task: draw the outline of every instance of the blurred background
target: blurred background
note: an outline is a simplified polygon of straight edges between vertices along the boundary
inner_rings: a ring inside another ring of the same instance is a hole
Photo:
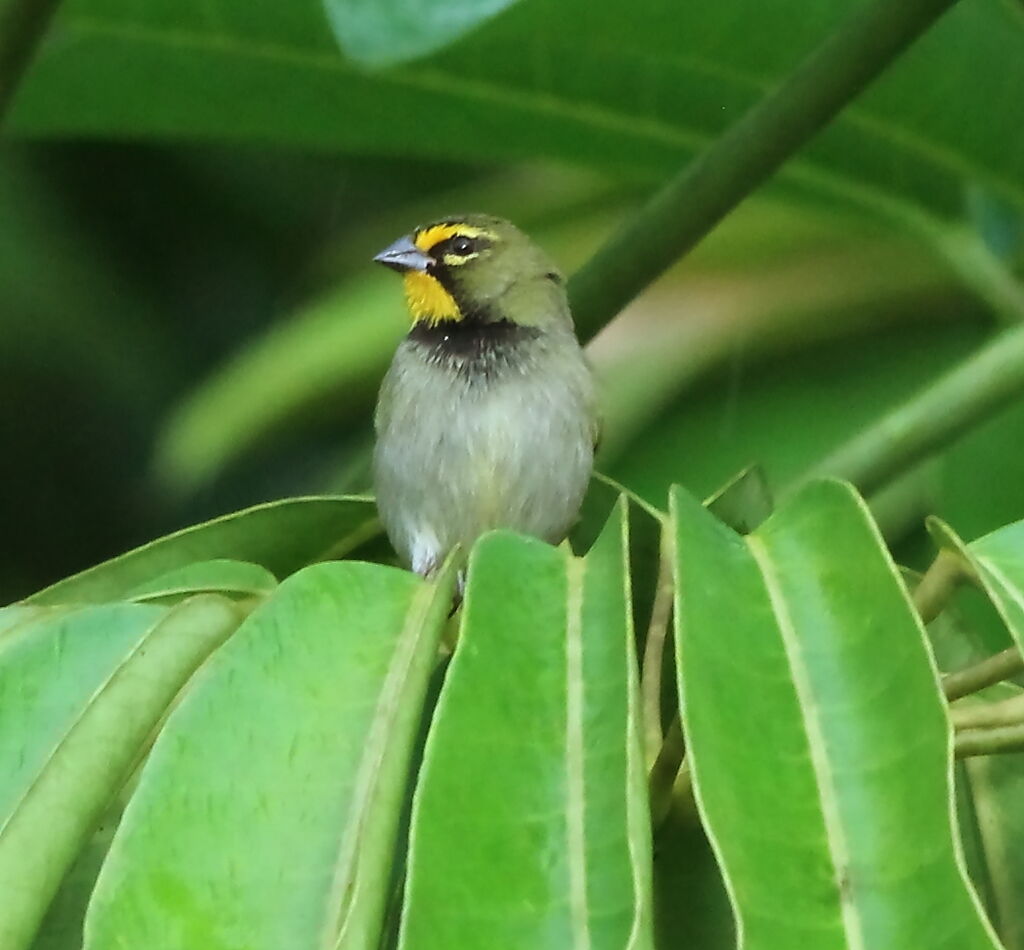
[[[420,104],[398,102],[378,121],[372,104],[419,67],[377,72],[338,52],[320,5],[302,3],[289,13],[227,2],[213,25],[197,5],[78,0],[65,7],[17,103],[0,155],[0,603],[169,531],[255,502],[297,494],[365,491],[375,388],[407,323],[399,280],[369,262],[375,252],[422,220],[476,209],[510,217],[534,235],[571,273],[665,176],[753,102],[760,89],[730,74],[738,62],[761,82],[783,73],[854,3],[808,5],[798,30],[786,26],[792,1],[766,12],[744,2],[684,15],[694,22],[663,35],[669,5],[649,1],[610,48],[615,21],[610,5],[522,1],[427,60],[430,83],[459,71],[520,93],[516,122],[489,129],[479,110],[438,94],[438,130],[424,129]],[[778,492],[835,446],[972,351],[1009,319],[978,273],[990,264],[1011,282],[1024,257],[1020,206],[1007,183],[1024,163],[1022,98],[1013,84],[1024,28],[1006,39],[1000,4],[976,3],[955,28],[945,24],[785,175],[758,193],[594,340],[589,349],[602,380],[606,432],[600,468],[660,506],[672,481],[708,494],[742,467],[760,462]],[[1023,472],[1024,404],[1013,406],[875,499],[883,528],[911,564],[925,556],[922,516],[937,511],[968,538],[1024,515]],[[162,30],[224,31],[240,43],[279,36],[339,63],[339,100],[306,107],[301,78],[273,77],[281,96],[246,103],[235,125],[230,94],[252,81],[229,64],[167,57],[153,67],[147,49],[101,44],[104,19]],[[630,137],[607,119],[650,108],[680,136],[629,157]],[[927,235],[922,218],[969,237],[985,265],[972,265]],[[957,89],[932,81],[980,52],[990,54]],[[504,53],[526,34],[545,56],[543,64],[514,64]],[[580,26],[563,51],[576,71],[554,69],[566,21]],[[553,91],[580,106],[578,114],[550,115]],[[986,117],[971,105],[1001,89]],[[331,107],[338,127],[324,131],[321,113]],[[761,28],[738,27],[740,9]],[[882,136],[868,119],[887,122]]]

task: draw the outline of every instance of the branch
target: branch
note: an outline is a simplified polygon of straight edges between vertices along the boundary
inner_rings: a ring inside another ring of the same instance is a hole
[[[645,755],[648,767],[652,767],[658,758],[664,739],[661,728],[661,704],[664,650],[667,640],[673,605],[674,585],[671,541],[666,527],[662,532],[657,584],[644,649],[641,671],[642,720],[644,727]]]
[[[581,339],[589,339],[626,304],[706,235],[730,210],[772,174],[954,4],[956,0],[873,0],[857,11],[803,61],[790,76],[770,92],[653,197],[627,225],[615,233],[570,281],[570,298]]]
[[[984,660],[964,670],[945,675],[942,680],[942,688],[947,700],[952,701],[998,683],[1024,670],[1024,657],[1017,647],[1012,647]]]
[[[53,15],[59,4],[59,0],[0,0],[0,123],[6,114],[20,80],[33,55],[35,49],[45,32]]]
[[[989,729],[971,729],[956,733],[954,740],[954,754],[958,758],[999,753],[1008,753],[1024,751],[1024,724]]]
[[[923,622],[926,626],[939,615],[958,585],[965,577],[964,565],[959,556],[950,550],[942,549],[925,573],[913,593],[912,600]]]
[[[805,480],[826,476],[838,477],[854,483],[862,493],[869,494],[909,467],[945,446],[1024,392],[1024,325],[1003,332],[966,360],[825,458],[805,476]]]
[[[975,702],[962,706],[954,706],[949,711],[950,720],[955,729],[959,731],[973,730],[982,728],[989,729],[996,727],[1024,725],[1024,693],[1008,699],[996,702]]]

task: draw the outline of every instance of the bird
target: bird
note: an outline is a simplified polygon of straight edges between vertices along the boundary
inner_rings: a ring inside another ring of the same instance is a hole
[[[417,575],[432,577],[452,550],[459,547],[458,589],[465,587],[465,560],[476,538],[493,529],[509,529],[558,545],[576,521],[592,472],[599,427],[595,381],[576,334],[562,274],[547,253],[508,220],[479,213],[445,217],[415,228],[375,256],[374,261],[401,273],[412,327],[397,347],[380,389],[374,420],[373,482],[381,522],[400,560]]]

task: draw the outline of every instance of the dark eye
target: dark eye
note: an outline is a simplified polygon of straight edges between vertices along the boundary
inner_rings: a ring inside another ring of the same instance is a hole
[[[457,236],[452,240],[451,249],[453,253],[461,256],[465,256],[471,253],[474,248],[473,242],[469,238],[462,236]]]

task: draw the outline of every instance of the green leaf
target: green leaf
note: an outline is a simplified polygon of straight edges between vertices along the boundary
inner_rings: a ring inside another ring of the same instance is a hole
[[[194,563],[168,572],[133,588],[126,597],[135,601],[161,601],[197,593],[209,592],[247,596],[267,595],[273,591],[277,584],[275,576],[260,565],[228,559],[215,559]]]
[[[231,602],[206,596],[193,599],[168,612],[156,607],[125,605],[91,608],[26,627],[4,641],[0,667],[0,758],[5,764],[0,797],[0,890],[7,896],[0,904],[0,944],[7,950],[28,947],[64,875],[130,771],[157,722],[198,665],[234,630],[240,618]]]
[[[575,552],[584,554],[593,546],[625,497],[627,504],[630,576],[634,630],[641,636],[646,633],[650,619],[658,579],[663,513],[622,486],[595,471],[583,501],[577,522],[570,534],[570,543]]]
[[[701,812],[725,874],[747,950],[790,950],[795,946],[905,950],[911,946],[991,949],[998,946],[969,887],[951,825],[950,731],[923,632],[866,508],[849,486],[834,482],[812,482],[746,540],[723,526],[681,489],[672,493],[677,552],[677,659],[689,756]]]
[[[539,156],[658,177],[673,171],[765,94],[858,5],[860,0],[807,3],[802,0],[674,5],[648,0],[631,5],[628,16],[612,0],[542,0],[514,5],[453,46],[420,63],[371,77],[338,54],[318,2],[255,4],[241,0],[221,0],[213,17],[206,5],[172,0],[68,0],[20,92],[8,128],[25,135],[165,136],[270,141],[289,145],[494,161]],[[1024,203],[1024,139],[1006,132],[1020,127],[1024,81],[1024,20],[1017,5],[1000,0],[961,3],[779,173],[782,181],[892,213],[892,207],[926,206],[949,215],[960,215],[967,174],[1017,206]]]
[[[517,0],[446,0],[440,3],[435,0],[324,0],[324,5],[337,40],[349,58],[363,64],[379,66],[392,64],[434,52],[471,30],[479,24],[512,4]]]
[[[968,544],[962,541],[955,531],[939,518],[929,517],[926,524],[930,534],[937,547],[958,554],[973,574],[995,608],[1018,647],[1024,647],[1024,521],[1020,521],[992,532]]]
[[[244,560],[259,564],[275,575],[283,577],[309,563],[329,557],[342,557],[381,531],[372,500],[363,497],[325,496],[288,499],[254,506],[166,536],[61,581],[27,599],[29,605],[112,601],[129,596],[134,589],[170,572],[180,570],[197,561],[224,559]]]
[[[609,948],[651,948],[649,819],[640,756],[626,554],[625,507],[621,502],[601,537],[584,560],[540,542],[503,532],[486,535],[472,551],[461,634],[429,735],[413,812],[406,902],[400,946],[405,950],[447,947]]]
[[[24,624],[29,623],[53,613],[53,609],[40,607],[32,607],[19,604],[15,604],[0,608],[0,637]]]
[[[981,582],[1004,621],[1018,646],[1024,648],[1024,521],[1019,521],[982,537],[967,545],[970,561]]]
[[[118,946],[278,949],[296,947],[376,948],[384,909],[388,873],[412,745],[441,632],[451,601],[451,572],[432,585],[397,569],[355,562],[313,565],[286,580],[203,670],[158,737],[105,864],[86,918],[86,947],[95,950]]]
[[[774,501],[764,471],[757,464],[743,470],[703,502],[705,507],[725,524],[741,535],[750,533],[772,514]]]
[[[1024,755],[993,755],[970,758],[963,763],[973,802],[980,856],[984,862],[990,898],[992,919],[1007,950],[1024,950],[1024,908],[1019,897],[1024,890],[1024,813],[1020,807],[1024,794]]]

